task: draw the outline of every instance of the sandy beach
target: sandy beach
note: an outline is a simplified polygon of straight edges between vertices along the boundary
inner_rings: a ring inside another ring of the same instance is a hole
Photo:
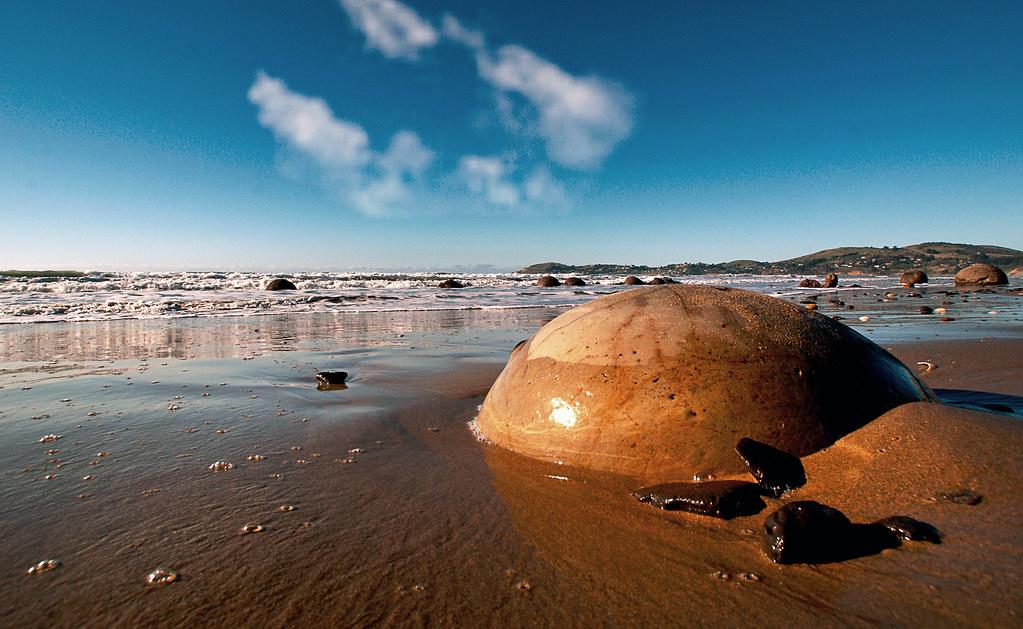
[[[1011,626],[1023,612],[1019,478],[1023,471],[1023,327],[1017,317],[991,317],[987,294],[956,294],[957,322],[912,316],[920,300],[908,296],[880,304],[874,291],[846,291],[840,298],[860,311],[887,309],[857,328],[893,352],[951,405],[916,403],[899,407],[803,461],[810,482],[756,515],[726,521],[651,508],[630,497],[639,480],[539,462],[478,442],[467,427],[514,346],[564,309],[485,310],[109,321],[0,326],[1,495],[7,507],[0,516],[0,609],[3,626],[211,625],[406,626],[529,626],[786,624]],[[759,532],[766,514],[790,500],[817,500],[841,509],[857,524],[900,513],[930,523],[942,533],[941,545],[916,542],[835,563],[777,566],[763,554]],[[350,372],[346,390],[316,390],[315,372],[335,369]],[[161,588],[145,584],[146,575],[161,566],[180,576]],[[941,498],[964,488],[983,497],[972,507]],[[28,568],[47,558],[60,562],[54,570],[28,576]],[[828,315],[846,311],[821,294],[818,300]],[[225,472],[209,469],[218,462],[231,463]]]

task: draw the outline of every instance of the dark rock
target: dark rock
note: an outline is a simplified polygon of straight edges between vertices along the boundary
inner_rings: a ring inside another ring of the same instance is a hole
[[[880,524],[858,525],[852,524],[844,514],[834,508],[812,501],[797,501],[785,505],[767,517],[764,523],[764,550],[771,560],[781,564],[802,563],[823,563],[846,560],[877,553],[887,548],[894,548],[900,545],[899,537],[889,528]]]
[[[928,283],[928,276],[924,271],[918,269],[907,271],[901,274],[899,282],[907,288],[911,288],[917,284],[924,283]]]
[[[561,285],[561,283],[558,279],[554,277],[549,275],[541,276],[537,281],[537,286],[546,287],[556,287]]]
[[[939,319],[942,322],[951,322],[955,321],[955,318],[951,317],[944,316]]]
[[[296,287],[290,280],[282,278],[275,278],[268,282],[265,290],[269,291],[292,290],[296,290]]]
[[[347,389],[346,383],[349,373],[342,371],[333,371],[329,372],[318,372],[316,375],[317,388],[320,390],[340,390]]]
[[[920,306],[919,310],[920,314],[925,315],[929,315],[934,313],[934,309],[930,307],[925,305],[926,306]]]
[[[823,288],[833,288],[838,286],[839,280],[837,274],[833,273],[828,273],[824,278],[822,285]]]
[[[657,277],[650,281],[650,284],[655,285],[674,284],[678,284],[675,280],[669,277]]]
[[[439,283],[439,288],[448,289],[454,289],[463,288],[465,285],[457,280],[452,279],[448,279],[443,281]]]
[[[805,471],[799,458],[767,444],[748,438],[741,438],[734,448],[749,468],[751,473],[768,495],[777,498],[792,490],[802,486],[807,482]]]
[[[624,280],[624,284],[629,285],[644,285],[648,283],[635,276],[630,275]]]
[[[983,263],[978,263],[967,267],[958,272],[954,279],[955,286],[970,286],[1001,285],[1008,284],[1008,279],[1004,271],[999,268],[989,264]]]
[[[665,510],[679,510],[726,519],[757,513],[766,506],[760,496],[760,487],[752,483],[741,481],[708,481],[706,482],[686,482],[670,483],[641,488],[632,494],[639,500]]]
[[[905,516],[896,515],[879,520],[874,523],[883,526],[890,530],[903,540],[910,541],[925,541],[937,544],[941,544],[941,537],[939,531],[933,526],[927,523]]]
[[[808,288],[820,288],[821,284],[818,280],[811,278],[806,278],[799,283],[799,287]]]
[[[941,499],[957,504],[961,504],[970,506],[974,506],[980,503],[983,497],[978,493],[966,488],[943,493],[938,496]]]
[[[586,282],[580,278],[576,277],[569,277],[563,282],[567,286],[586,286]]]

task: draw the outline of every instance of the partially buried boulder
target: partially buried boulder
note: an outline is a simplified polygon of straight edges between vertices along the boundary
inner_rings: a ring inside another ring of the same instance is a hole
[[[446,289],[455,289],[462,288],[465,286],[457,280],[453,279],[446,279],[439,283],[439,288]]]
[[[537,281],[537,286],[544,287],[556,287],[561,285],[561,282],[556,278],[550,275],[546,275],[541,277]]]
[[[837,274],[833,273],[828,273],[825,277],[821,287],[826,288],[833,288],[838,286],[839,279]]]
[[[954,278],[954,282],[956,286],[973,285],[1002,285],[1008,283],[1008,279],[1004,271],[997,267],[986,263],[976,263],[965,268],[958,272]]]
[[[917,269],[902,272],[899,280],[902,285],[908,288],[911,288],[917,284],[924,283],[928,283],[928,276],[923,270]]]
[[[648,283],[635,276],[630,275],[624,280],[624,284],[629,285],[644,285]]]
[[[570,286],[575,286],[577,287],[582,286],[586,286],[586,282],[580,278],[576,277],[568,277],[564,282],[565,285]]]
[[[677,282],[673,279],[669,277],[656,277],[650,281],[650,284],[653,285],[676,284]]]
[[[269,281],[266,286],[265,290],[269,291],[292,290],[296,290],[296,285],[289,280],[282,278],[276,278]]]
[[[545,325],[527,342],[517,347],[484,401],[476,423],[481,434],[491,442],[527,456],[635,476],[653,484],[689,479],[695,474],[743,472],[744,465],[733,449],[739,437],[750,437],[798,457],[817,451],[900,403],[933,399],[931,393],[904,365],[880,347],[839,322],[769,296],[739,290],[704,286],[660,286],[615,293],[573,308]]]
[[[820,288],[821,284],[818,280],[811,278],[805,278],[799,283],[799,287],[808,288]]]

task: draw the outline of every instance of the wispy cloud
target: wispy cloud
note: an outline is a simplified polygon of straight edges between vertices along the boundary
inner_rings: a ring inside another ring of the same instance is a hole
[[[281,80],[260,71],[248,92],[248,99],[259,108],[258,120],[265,127],[271,130],[279,141],[312,160],[322,169],[325,180],[338,189],[358,211],[370,216],[383,216],[396,213],[405,208],[412,197],[410,186],[416,183],[434,158],[434,153],[423,145],[418,135],[405,129],[393,136],[386,151],[379,153],[371,149],[368,135],[359,124],[338,118],[322,99],[294,92]]]
[[[563,184],[554,178],[546,167],[540,166],[534,168],[523,176],[519,175],[513,156],[490,156],[468,155],[460,159],[456,174],[469,191],[481,197],[494,206],[521,211],[528,211],[540,208],[549,210],[566,209],[569,205],[568,198]]]
[[[367,47],[376,49],[389,58],[417,59],[420,50],[431,47],[437,43],[439,38],[438,33],[430,23],[424,20],[411,8],[395,0],[340,0],[340,4],[350,17],[352,24],[366,36]]]
[[[530,130],[544,139],[548,155],[554,162],[570,168],[588,170],[598,167],[619,142],[628,137],[634,125],[632,98],[622,87],[596,76],[575,76],[520,45],[505,45],[492,52],[487,47],[482,33],[466,28],[453,15],[443,17],[442,30],[447,39],[466,46],[474,54],[480,77],[496,88],[496,101],[501,118],[511,130]],[[522,97],[528,105],[524,116],[517,116],[510,96]]]

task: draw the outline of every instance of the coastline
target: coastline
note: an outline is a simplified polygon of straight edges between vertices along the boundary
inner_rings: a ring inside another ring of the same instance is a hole
[[[1011,523],[1020,517],[1018,479],[1022,423],[1002,413],[918,404],[900,407],[827,449],[804,459],[811,482],[792,497],[828,501],[858,522],[903,512],[936,525],[946,537],[942,545],[905,544],[897,549],[825,566],[774,566],[751,534],[768,512],[727,522],[651,509],[629,497],[633,480],[535,462],[477,442],[466,427],[513,345],[560,311],[540,309],[125,321],[6,327],[0,331],[6,361],[0,374],[4,512],[2,553],[8,560],[0,578],[5,624],[20,625],[235,623],[372,624],[556,624],[707,624],[815,620],[824,624],[1013,623],[1020,607],[1018,561],[1023,539]],[[930,320],[898,333],[899,343],[872,332],[904,362],[930,361],[938,366],[922,377],[935,390],[982,391],[1019,399],[1023,328],[1001,323],[997,337],[930,341],[929,329],[973,330],[996,325],[979,317],[958,329]],[[316,392],[312,375],[333,367],[352,373],[349,389]],[[975,507],[933,501],[936,492],[968,485],[985,496]],[[179,571],[182,580],[159,589],[144,585],[144,575],[160,565]],[[50,573],[27,576],[27,566],[51,556],[62,564]],[[238,529],[250,521],[266,527],[262,533],[241,535]],[[877,453],[892,436],[901,436],[899,450]],[[207,469],[219,459],[235,464],[227,473]],[[37,443],[44,434],[61,434],[55,443]]]

